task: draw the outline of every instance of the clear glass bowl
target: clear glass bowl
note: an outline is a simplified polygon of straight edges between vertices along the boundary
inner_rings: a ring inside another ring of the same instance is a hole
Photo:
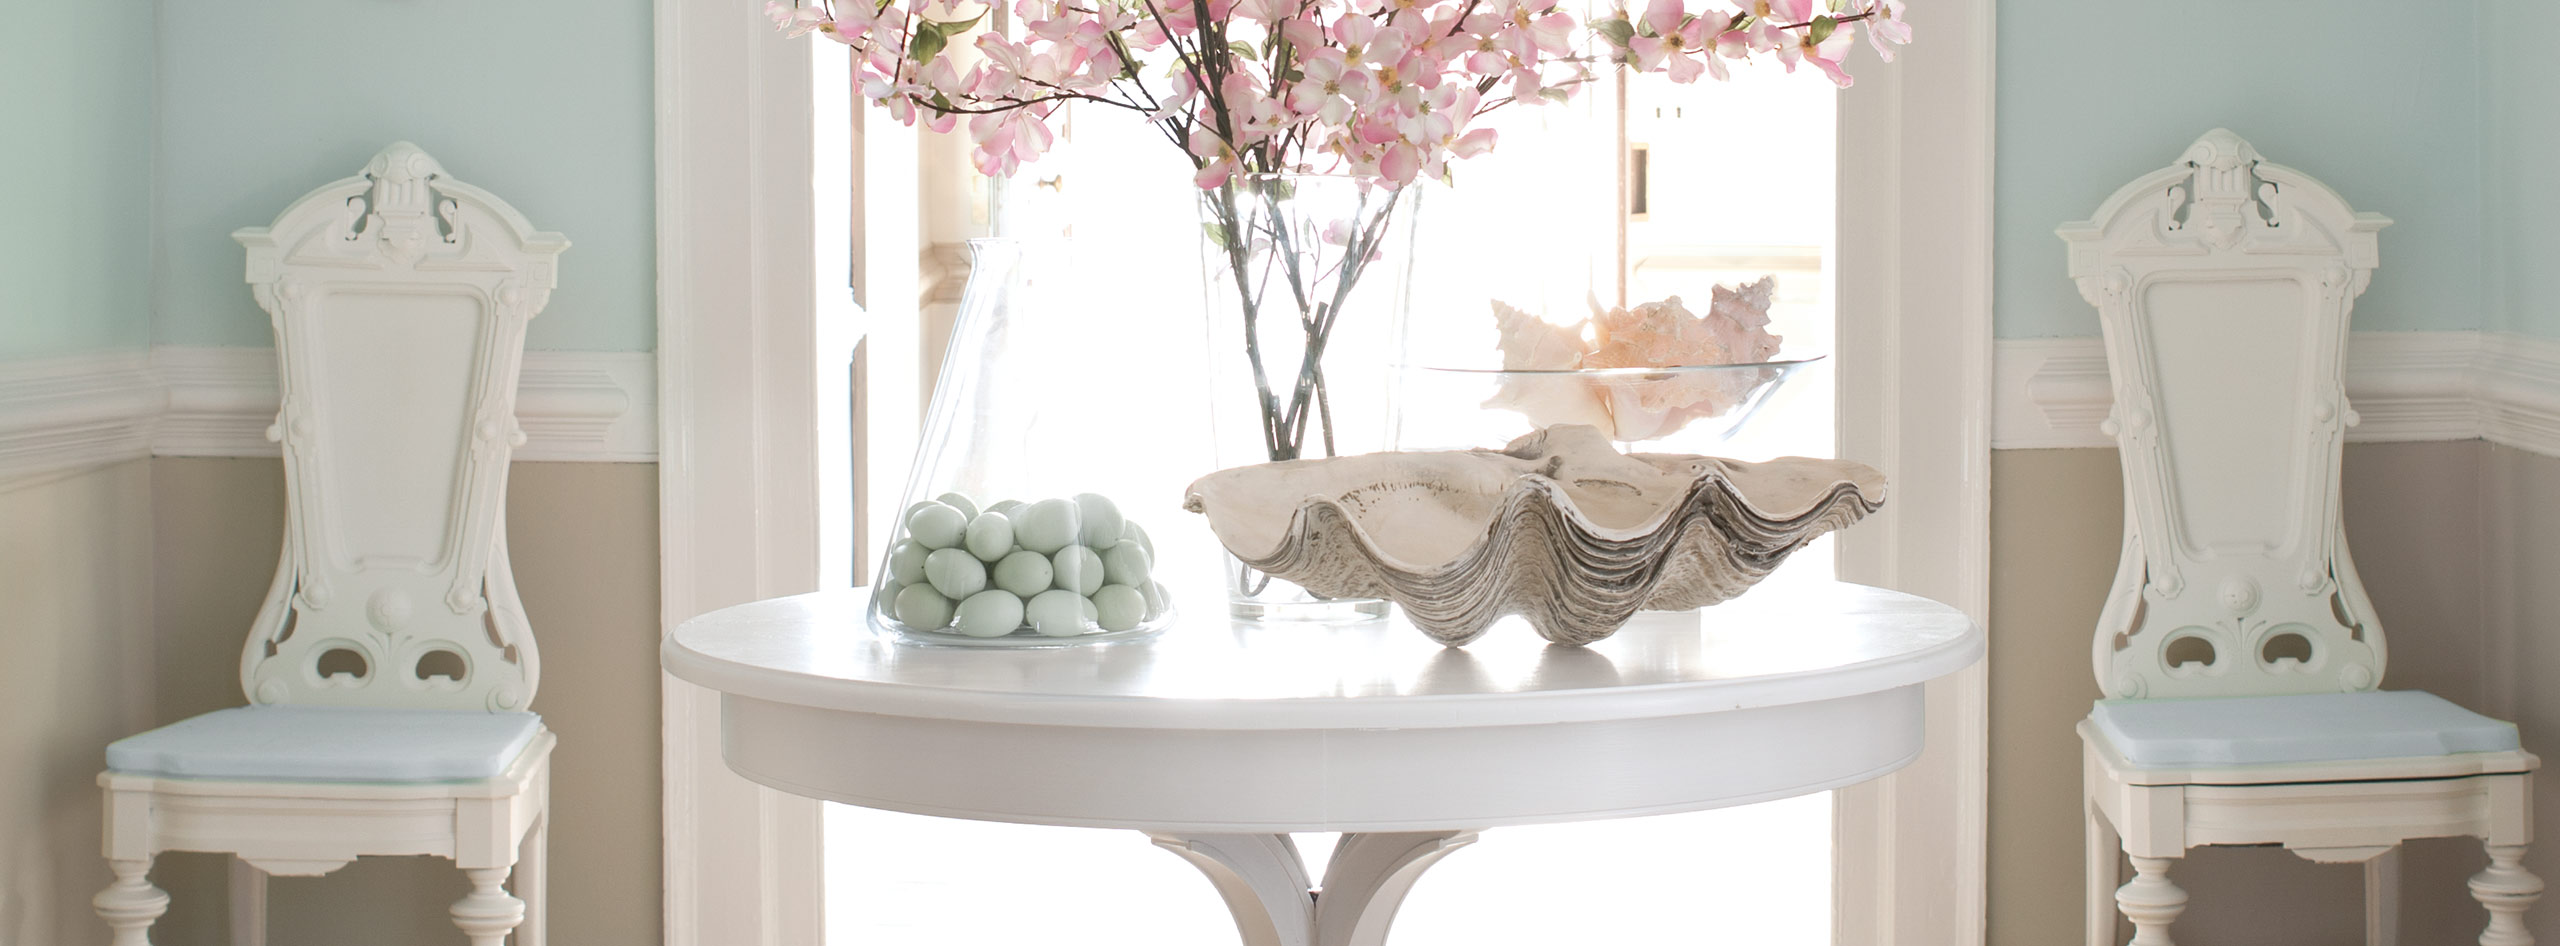
[[[1515,370],[1407,365],[1398,368],[1396,449],[1408,450],[1495,448],[1531,431],[1556,424],[1586,424],[1597,427],[1628,451],[1705,454],[1735,436],[1788,379],[1820,357],[1746,364],[1556,370]]]
[[[1086,277],[1090,270],[1066,258],[1061,244],[973,239],[970,273],[909,475],[891,545],[880,553],[869,617],[873,627],[915,643],[984,647],[1041,647],[1123,640],[1155,634],[1174,619],[1170,597],[1155,576],[1155,535],[1192,527],[1180,507],[1179,477],[1196,474],[1206,464],[1185,462],[1165,423],[1146,406],[1163,398],[1162,381],[1145,368],[1148,327]]]

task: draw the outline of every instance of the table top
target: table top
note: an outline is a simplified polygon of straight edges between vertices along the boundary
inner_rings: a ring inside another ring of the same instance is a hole
[[[1151,639],[1047,649],[999,649],[918,645],[872,629],[865,620],[868,589],[822,592],[755,602],[708,613],[682,623],[662,644],[663,665],[674,676],[730,695],[833,711],[997,724],[1199,730],[1416,729],[1624,720],[1819,702],[1907,687],[1961,669],[1982,655],[1985,637],[1961,611],[1927,599],[1857,584],[1813,581],[1767,585],[1733,601],[1697,611],[1644,613],[1611,637],[1581,648],[1546,644],[1515,617],[1464,648],[1441,647],[1399,619],[1339,626],[1260,625],[1225,620],[1218,600],[1187,602],[1174,627]]]

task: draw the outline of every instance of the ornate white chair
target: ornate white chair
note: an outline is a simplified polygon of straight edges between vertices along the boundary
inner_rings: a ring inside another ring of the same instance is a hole
[[[475,946],[497,946],[523,922],[520,944],[542,943],[550,734],[527,708],[538,683],[538,657],[509,569],[501,515],[510,452],[523,441],[512,410],[525,327],[555,285],[555,258],[568,244],[486,192],[453,180],[416,146],[400,142],[376,155],[360,174],[311,191],[267,226],[233,234],[248,250],[247,280],[275,328],[282,407],[268,438],[282,442],[289,502],[282,561],[241,657],[240,680],[251,705],[207,714],[119,741],[107,749],[105,851],[116,880],[94,899],[118,946],[142,946],[170,898],[146,879],[155,856],[168,850],[233,853],[234,941],[262,941],[266,875],[322,875],[360,856],[433,855],[455,860],[472,886],[450,913]]]
[[[2094,670],[2106,697],[2077,728],[2084,745],[2088,944],[2111,943],[2119,909],[2134,925],[2136,946],[2170,946],[2169,927],[2188,902],[2167,871],[2191,846],[2280,844],[2312,862],[2366,862],[2368,943],[2396,939],[2396,849],[2407,838],[2482,837],[2491,863],[2468,884],[2489,915],[2483,946],[2530,946],[2521,916],[2543,888],[2519,863],[2530,836],[2529,781],[2538,759],[2521,749],[2514,725],[2474,714],[2423,691],[2380,691],[2385,639],[2348,554],[2340,516],[2339,466],[2344,430],[2358,421],[2341,383],[2350,312],[2376,264],[2381,215],[2354,212],[2336,192],[2295,170],[2263,161],[2239,136],[2218,128],[2193,143],[2176,163],[2126,184],[2090,220],[2063,226],[2072,277],[2100,314],[2115,401],[2105,427],[2118,440],[2127,499],[2124,553],[2094,639]],[[2118,847],[2130,857],[2136,876],[2118,889]]]

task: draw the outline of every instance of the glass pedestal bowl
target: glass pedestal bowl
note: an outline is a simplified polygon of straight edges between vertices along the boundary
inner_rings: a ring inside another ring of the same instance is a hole
[[[1789,378],[1819,358],[1724,365],[1548,370],[1515,370],[1406,365],[1398,369],[1396,448],[1402,450],[1497,448],[1530,431],[1559,424],[1586,424],[1597,428],[1628,452],[1707,454],[1739,433]]]

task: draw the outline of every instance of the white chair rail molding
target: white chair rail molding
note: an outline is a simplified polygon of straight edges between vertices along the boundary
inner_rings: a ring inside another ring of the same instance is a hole
[[[2092,643],[2093,669],[2105,696],[2081,724],[2087,857],[2086,943],[2113,944],[2118,911],[2133,923],[2135,946],[2166,946],[2190,895],[2171,879],[2173,865],[2193,846],[2278,844],[2314,862],[2367,864],[2366,942],[2396,943],[2397,847],[2414,838],[2474,836],[2485,844],[2490,864],[2467,882],[2487,914],[2482,946],[2529,946],[2523,915],[2544,888],[2520,863],[2531,835],[2530,780],[2539,760],[2522,749],[2516,728],[2422,691],[2382,691],[2386,637],[2349,556],[2340,511],[2339,459],[2348,430],[2364,420],[2347,375],[2348,316],[2378,264],[2377,232],[2390,223],[2298,171],[2264,160],[2237,134],[2219,128],[2202,136],[2171,164],[2124,185],[2089,220],[2062,226],[2072,278],[2100,314],[2111,399],[2100,426],[2119,446],[2128,509],[2122,558]],[[2130,856],[2135,876],[2118,886],[2118,850]]]
[[[387,147],[354,176],[319,187],[285,209],[272,224],[235,233],[248,250],[247,280],[274,327],[281,406],[263,432],[282,447],[288,508],[283,558],[240,656],[239,680],[250,705],[206,714],[118,741],[107,748],[105,853],[116,880],[94,899],[118,946],[142,946],[170,899],[146,878],[155,857],[166,850],[233,853],[233,943],[263,943],[266,876],[326,874],[363,855],[431,855],[454,860],[471,887],[449,912],[474,946],[543,943],[551,734],[527,708],[540,680],[538,652],[510,570],[502,512],[510,454],[528,438],[514,411],[526,324],[548,301],[565,238],[536,228],[503,200],[451,177],[426,153],[404,141]]]

